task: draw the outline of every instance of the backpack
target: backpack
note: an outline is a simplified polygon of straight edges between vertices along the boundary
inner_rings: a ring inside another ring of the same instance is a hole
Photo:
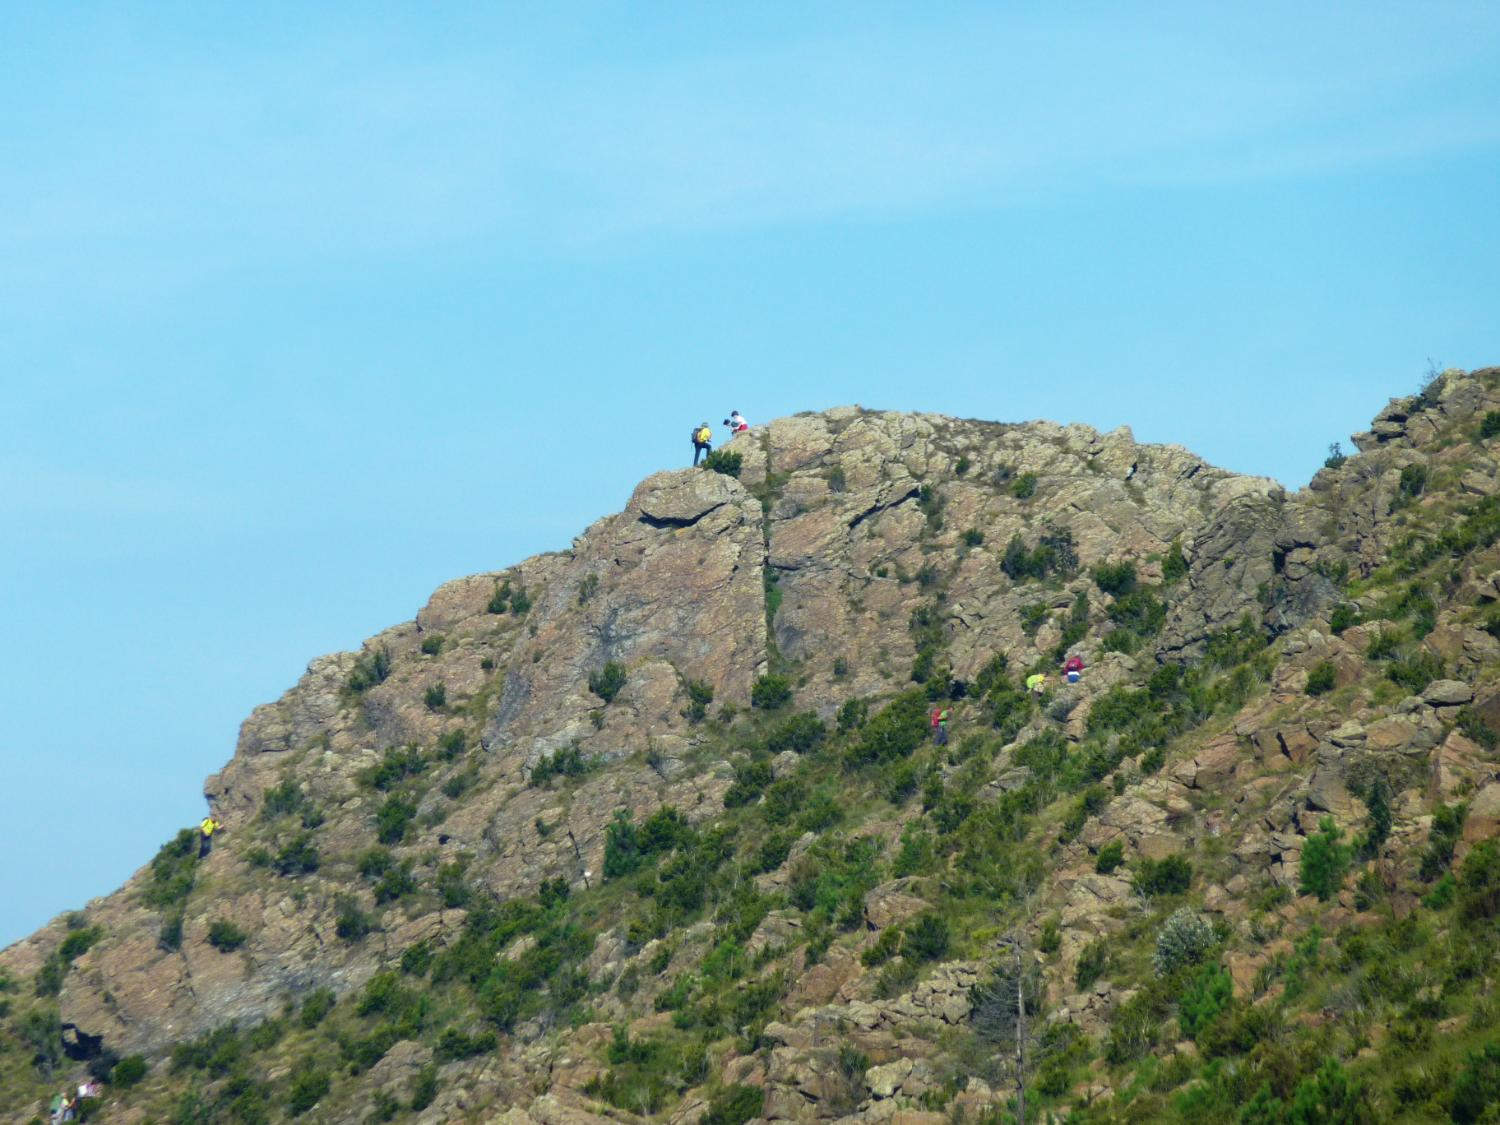
[[[696,428],[693,432],[693,440],[695,444],[707,445],[710,442],[712,435],[711,431],[706,427]]]

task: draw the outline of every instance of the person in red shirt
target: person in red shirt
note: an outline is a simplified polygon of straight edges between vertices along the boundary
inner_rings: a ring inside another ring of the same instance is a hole
[[[1079,681],[1085,666],[1080,656],[1074,652],[1068,659],[1064,666],[1064,671],[1067,682],[1074,683]]]

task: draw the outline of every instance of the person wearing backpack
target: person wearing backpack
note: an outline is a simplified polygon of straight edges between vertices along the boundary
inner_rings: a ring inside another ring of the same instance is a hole
[[[935,744],[939,746],[945,746],[948,742],[948,724],[950,716],[950,709],[940,706],[932,711],[930,717],[930,723]]]
[[[706,420],[693,430],[691,439],[694,447],[694,458],[693,465],[698,467],[700,456],[706,457],[711,451],[711,444],[712,432]]]

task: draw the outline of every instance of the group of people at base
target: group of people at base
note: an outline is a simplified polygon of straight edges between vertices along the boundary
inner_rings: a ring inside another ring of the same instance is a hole
[[[693,429],[691,438],[694,449],[693,466],[697,466],[701,457],[705,457],[711,450],[712,431],[705,420]],[[731,437],[735,434],[748,431],[750,427],[749,422],[736,410],[732,410],[728,418],[723,420],[723,424],[729,431]]]
[[[102,1091],[99,1083],[89,1080],[78,1085],[76,1094],[71,1090],[65,1090],[53,1096],[50,1103],[50,1121],[52,1125],[77,1120],[81,1102],[86,1099],[97,1099]]]
[[[944,705],[933,709],[930,716],[930,723],[935,744],[942,746],[948,743],[948,726],[950,719],[950,709]],[[1085,666],[1080,654],[1072,653],[1063,666],[1063,675],[1067,683],[1077,684],[1081,679]],[[1045,692],[1047,677],[1045,673],[1038,672],[1026,677],[1025,684],[1027,691],[1039,695]]]
[[[1080,681],[1085,667],[1083,660],[1077,653],[1070,655],[1063,667],[1063,677],[1068,684],[1075,684]],[[1045,673],[1037,672],[1027,677],[1025,681],[1026,690],[1034,694],[1043,694],[1047,688],[1047,677]]]

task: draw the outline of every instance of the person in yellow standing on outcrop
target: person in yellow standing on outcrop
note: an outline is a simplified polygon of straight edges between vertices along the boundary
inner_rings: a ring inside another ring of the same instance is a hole
[[[222,825],[210,814],[200,822],[200,845],[198,854],[200,859],[207,857],[211,851],[214,834],[222,829]]]
[[[694,448],[694,466],[698,466],[700,456],[706,456],[711,450],[712,431],[705,420],[693,429],[692,436],[692,441]]]

